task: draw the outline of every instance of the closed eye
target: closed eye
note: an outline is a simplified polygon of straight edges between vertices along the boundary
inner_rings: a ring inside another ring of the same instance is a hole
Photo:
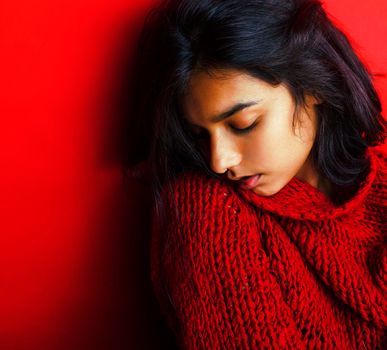
[[[238,128],[231,125],[229,126],[232,131],[236,134],[239,135],[243,135],[248,133],[254,129],[257,126],[258,122],[258,121],[253,122],[251,125],[245,128]],[[208,132],[204,131],[200,132],[196,132],[191,129],[191,133],[192,131],[194,135],[197,140],[201,140],[206,138],[207,136],[208,138]]]
[[[229,127],[237,134],[246,134],[255,128],[258,123],[256,122],[255,122],[249,126],[245,128],[238,128],[231,126]]]

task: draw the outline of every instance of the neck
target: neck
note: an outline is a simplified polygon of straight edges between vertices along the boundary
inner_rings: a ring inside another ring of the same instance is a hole
[[[326,195],[327,197],[331,199],[332,191],[332,185],[329,180],[320,174],[317,170],[314,164],[311,154],[310,154],[301,170],[297,173],[295,177],[296,177],[300,180],[305,182],[316,188]]]

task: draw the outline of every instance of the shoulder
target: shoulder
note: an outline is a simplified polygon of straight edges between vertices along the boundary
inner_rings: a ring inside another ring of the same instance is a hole
[[[179,191],[183,191],[187,194],[192,196],[193,195],[214,194],[218,194],[222,191],[231,192],[233,189],[231,185],[224,179],[218,178],[208,175],[203,172],[191,170],[181,173],[174,179],[170,183],[171,187],[175,190]]]
[[[223,205],[232,202],[239,205],[243,205],[234,186],[230,182],[225,179],[212,176],[199,171],[195,171],[191,170],[180,174],[174,179],[164,186],[163,191],[163,196],[182,208],[187,208],[188,206],[203,205],[211,205],[220,209],[224,208]]]
[[[174,222],[178,222],[180,226],[190,229],[194,225],[198,225],[198,222],[202,223],[206,222],[210,224],[229,224],[230,219],[234,223],[241,221],[248,222],[256,219],[254,208],[241,199],[233,185],[225,179],[213,177],[202,172],[192,170],[179,174],[176,178],[164,185],[162,193],[162,197],[169,220]]]
[[[259,218],[255,210],[240,198],[232,185],[225,180],[209,176],[196,170],[182,173],[164,185],[162,193],[164,204],[165,216],[163,215],[162,221],[154,220],[152,240],[153,256],[158,259],[160,266],[172,267],[168,274],[171,278],[181,278],[175,275],[179,271],[186,271],[186,277],[193,273],[194,267],[207,262],[209,257],[215,251],[227,255],[236,253],[228,250],[225,251],[226,247],[235,247],[235,239],[241,244],[250,240],[250,246],[259,246],[260,237],[257,233],[260,227]]]

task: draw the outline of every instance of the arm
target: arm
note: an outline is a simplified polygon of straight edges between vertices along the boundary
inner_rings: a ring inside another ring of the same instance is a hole
[[[174,330],[181,347],[185,349],[242,349],[271,348],[292,349],[305,348],[288,307],[282,298],[281,290],[270,270],[269,261],[262,244],[258,213],[241,202],[230,186],[216,179],[210,179],[198,174],[189,173],[184,177],[178,178],[173,185],[175,192],[173,196],[165,195],[169,216],[168,220],[163,224],[158,223],[154,225],[152,242],[152,279],[158,299],[170,325]]]

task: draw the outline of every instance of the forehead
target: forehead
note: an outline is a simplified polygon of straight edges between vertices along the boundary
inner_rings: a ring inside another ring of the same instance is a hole
[[[210,73],[204,72],[196,72],[190,78],[187,91],[182,100],[184,117],[191,121],[199,119],[209,119],[213,116],[217,115],[228,109],[235,104],[267,99],[275,91],[274,87],[264,81],[240,71],[234,70],[217,70]]]

